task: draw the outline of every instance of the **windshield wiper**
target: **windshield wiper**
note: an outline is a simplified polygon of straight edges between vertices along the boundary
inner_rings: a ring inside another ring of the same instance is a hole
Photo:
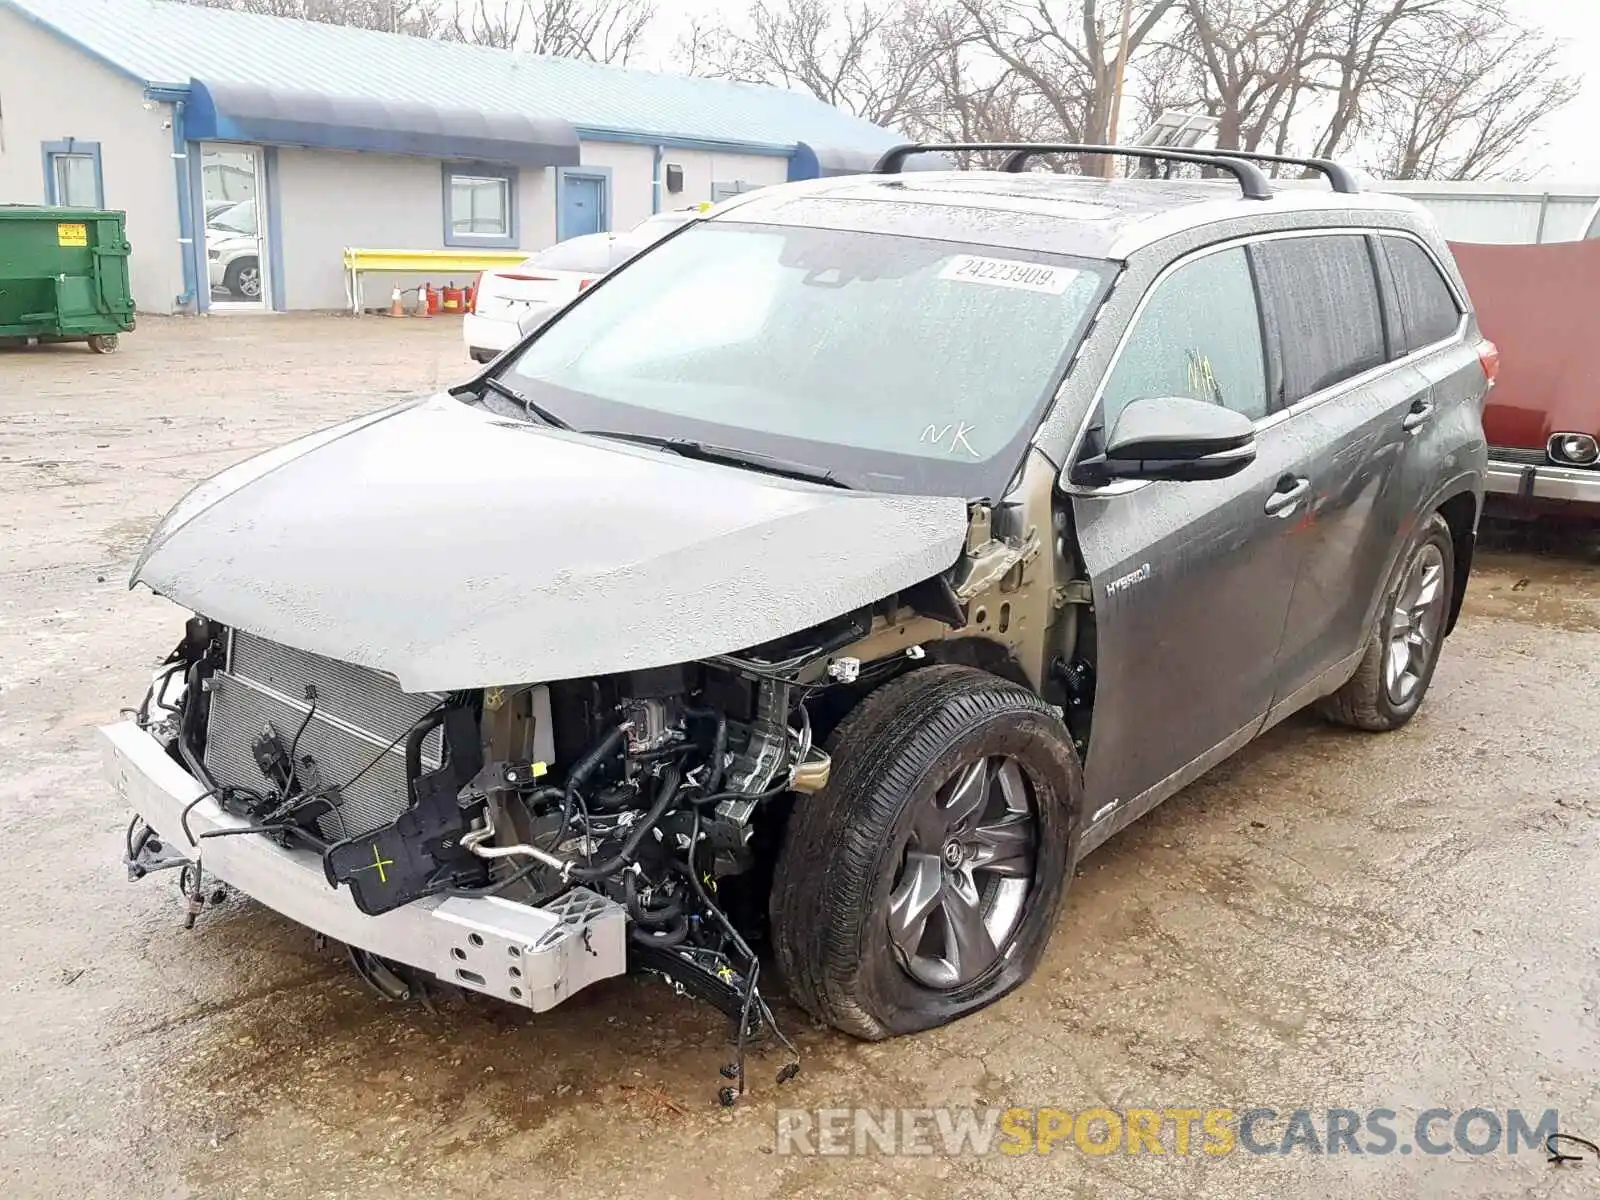
[[[520,404],[528,415],[536,418],[545,424],[561,430],[573,430],[571,424],[537,402],[505,384],[495,377],[488,377],[483,380],[485,387]]]
[[[740,448],[719,445],[682,437],[666,436],[624,431],[582,430],[586,436],[624,441],[655,447],[700,460],[745,467],[765,472],[846,489],[850,487],[830,470],[799,462]]]

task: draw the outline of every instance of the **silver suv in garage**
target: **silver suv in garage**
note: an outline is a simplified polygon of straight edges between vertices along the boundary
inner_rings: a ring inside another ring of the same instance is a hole
[[[286,445],[201,484],[155,531],[133,577],[196,613],[133,720],[104,729],[109,775],[137,813],[127,852],[133,874],[178,865],[195,914],[218,880],[347,945],[361,974],[392,997],[443,982],[537,1010],[629,967],[662,975],[735,1016],[740,1037],[770,1029],[763,958],[803,1008],[852,1035],[877,1039],[949,1022],[1020,985],[1038,962],[1077,862],[1119,830],[1296,709],[1376,732],[1404,725],[1421,704],[1468,581],[1487,459],[1480,417],[1494,361],[1447,248],[1422,210],[1398,196],[1364,194],[1335,163],[1307,162],[1331,187],[1278,191],[1246,155],[1045,145],[979,148],[1005,157],[998,171],[900,170],[913,147],[887,155],[875,174],[770,188],[723,203],[607,276],[468,383]],[[1087,151],[1196,164],[1216,179],[1098,179],[1027,169],[1046,155]]]

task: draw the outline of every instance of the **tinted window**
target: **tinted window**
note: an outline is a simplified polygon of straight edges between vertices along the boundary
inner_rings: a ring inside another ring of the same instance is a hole
[[[1387,361],[1381,306],[1368,239],[1361,235],[1333,235],[1255,242],[1250,251],[1261,287],[1268,335],[1277,345],[1283,366],[1277,407],[1286,406]]]
[[[551,246],[530,257],[522,264],[523,268],[583,272],[602,274],[611,268],[613,234],[602,233],[578,236]]]
[[[1409,351],[1433,344],[1454,334],[1460,322],[1460,313],[1453,295],[1435,263],[1420,245],[1405,238],[1385,237],[1384,242],[1392,269],[1404,328],[1404,348]]]
[[[1260,319],[1249,265],[1242,248],[1207,255],[1178,269],[1159,286],[1140,315],[1107,384],[1102,405],[1106,430],[1131,400],[1165,396],[1184,396],[1219,404],[1256,419],[1267,413],[1267,393]]]

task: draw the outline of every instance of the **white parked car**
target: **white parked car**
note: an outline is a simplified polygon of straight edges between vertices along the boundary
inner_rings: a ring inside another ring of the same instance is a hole
[[[488,362],[519,341],[529,320],[567,304],[590,284],[664,236],[700,215],[699,208],[659,213],[623,233],[596,233],[569,238],[537,253],[510,269],[482,273],[475,282],[473,301],[463,321],[463,337],[470,357],[479,362]]]
[[[212,291],[225,290],[231,298],[246,301],[260,300],[262,290],[256,202],[253,198],[229,205],[208,219],[206,231],[209,283]]]

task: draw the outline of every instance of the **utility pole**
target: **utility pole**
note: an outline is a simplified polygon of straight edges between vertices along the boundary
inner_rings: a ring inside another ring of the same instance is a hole
[[[1113,94],[1106,133],[1105,144],[1116,145],[1127,62],[1129,56],[1133,0],[1123,0],[1119,48],[1116,61]],[[1105,178],[1112,178],[1115,159],[1107,154],[1103,159],[1102,172]]]

